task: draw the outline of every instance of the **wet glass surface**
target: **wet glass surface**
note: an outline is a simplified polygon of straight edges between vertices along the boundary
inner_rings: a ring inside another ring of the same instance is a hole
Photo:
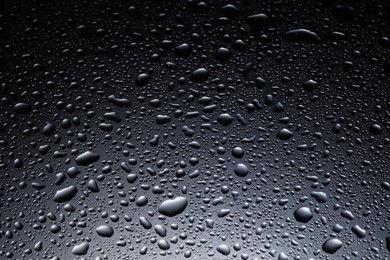
[[[385,1],[111,1],[16,1],[6,0],[0,4],[0,259],[278,259],[390,259],[390,160],[389,156],[390,134],[390,5]]]

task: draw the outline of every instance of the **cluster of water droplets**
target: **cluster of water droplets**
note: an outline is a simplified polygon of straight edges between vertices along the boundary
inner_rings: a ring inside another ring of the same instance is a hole
[[[390,32],[386,24],[389,7],[378,3],[357,3],[353,6],[335,3],[290,3],[286,1],[140,1],[100,1],[11,2],[1,11],[0,48],[0,259],[254,259],[390,259],[390,188],[389,167],[390,121],[389,60]]]

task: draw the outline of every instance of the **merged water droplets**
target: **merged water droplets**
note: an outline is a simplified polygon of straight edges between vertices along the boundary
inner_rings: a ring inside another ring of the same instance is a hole
[[[78,245],[75,245],[72,250],[72,253],[77,256],[84,255],[86,255],[89,249],[89,244],[85,242]]]

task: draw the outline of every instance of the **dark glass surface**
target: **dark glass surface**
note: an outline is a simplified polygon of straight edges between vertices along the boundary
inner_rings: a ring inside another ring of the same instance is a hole
[[[390,259],[390,153],[390,59],[390,4],[386,1],[143,1],[80,1],[66,0],[50,1],[4,0],[0,7],[0,259],[278,259]]]

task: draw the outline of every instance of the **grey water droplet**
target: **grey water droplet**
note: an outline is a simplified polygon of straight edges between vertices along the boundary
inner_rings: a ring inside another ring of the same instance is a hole
[[[293,41],[305,41],[310,42],[317,43],[321,41],[317,34],[309,30],[305,29],[294,29],[284,33],[286,39]]]
[[[269,19],[267,15],[263,13],[259,13],[261,14],[256,14],[248,16],[246,20],[247,20],[248,24],[253,28],[257,29],[263,27],[268,23],[268,19]]]
[[[220,47],[216,52],[214,55],[215,59],[221,62],[227,62],[230,58],[232,54],[230,49],[222,47]]]
[[[289,130],[285,128],[282,129],[277,132],[276,137],[277,137],[282,140],[288,140],[293,136],[293,132],[292,132]]]
[[[137,198],[136,203],[137,206],[141,207],[147,205],[148,201],[147,197],[145,196],[139,196],[141,197]]]
[[[234,170],[235,174],[240,177],[244,177],[248,175],[249,171],[248,167],[244,164],[237,164]]]
[[[342,241],[336,238],[330,238],[323,243],[322,247],[323,251],[327,253],[332,254],[336,253],[342,246],[343,245]]]
[[[367,230],[365,230],[358,225],[354,225],[351,229],[354,234],[359,238],[363,238],[365,237],[367,232],[365,231]]]
[[[322,192],[318,192],[314,191],[310,193],[312,197],[314,197],[315,198],[317,202],[322,203],[323,203],[327,202],[328,198],[326,194],[327,193]]]
[[[372,124],[369,128],[370,133],[374,134],[375,135],[380,135],[382,133],[382,129],[380,125],[376,124]]]
[[[229,246],[225,244],[220,244],[222,245],[218,245],[216,249],[217,249],[217,251],[223,255],[225,255],[225,256],[230,254],[230,250]]]
[[[42,251],[43,247],[43,242],[42,241],[38,241],[34,246],[34,249],[39,252],[40,251]]]
[[[170,247],[170,246],[169,242],[164,239],[160,239],[159,241],[158,239],[158,245],[160,249],[164,250],[168,250]]]
[[[108,97],[108,101],[113,104],[119,107],[124,107],[122,108],[130,107],[131,105],[131,104],[130,100],[129,100],[125,98],[121,98],[114,96],[116,95],[111,95]]]
[[[114,232],[113,228],[107,225],[102,225],[96,228],[96,232],[99,236],[104,237],[112,237],[114,233]]]
[[[42,134],[46,136],[50,136],[54,134],[55,130],[55,125],[51,123],[45,123],[47,124],[43,127]]]
[[[145,217],[141,216],[139,219],[139,221],[142,227],[146,229],[148,229],[152,228],[152,223],[151,225],[150,221],[148,221]]]
[[[150,79],[151,81],[151,77],[150,75],[146,73],[143,73],[139,75],[138,76],[135,82],[137,86],[141,86],[140,87],[144,86],[149,83]]]
[[[89,190],[93,192],[99,192],[99,190],[100,190],[96,181],[94,180],[90,180],[87,185]]]
[[[318,85],[316,81],[312,80],[307,80],[309,81],[304,82],[301,84],[304,89],[309,92],[311,92],[317,89],[317,85]]]
[[[95,162],[99,160],[100,156],[96,153],[94,153],[90,151],[87,151],[82,154],[78,156],[77,156],[75,160],[78,165],[85,166]]]
[[[164,226],[160,225],[156,225],[155,228],[156,233],[160,236],[163,237],[165,237],[167,235],[167,231]]]
[[[20,114],[28,113],[32,110],[32,106],[31,108],[30,104],[21,102],[22,103],[18,103],[14,106],[15,112],[16,112]]]
[[[237,158],[242,158],[244,155],[244,150],[240,147],[234,147],[232,151],[232,155]]]
[[[300,207],[294,211],[294,216],[296,220],[300,222],[305,223],[309,222],[313,217],[313,213],[311,211],[309,207]]]
[[[210,77],[210,73],[207,69],[203,68],[201,68],[194,70],[191,74],[191,80],[196,83],[202,83],[206,82],[209,78]]]
[[[158,115],[156,118],[156,123],[159,125],[163,125],[169,123],[171,121],[171,117],[167,115]]]
[[[85,242],[83,243],[82,243],[73,247],[72,252],[75,255],[86,255],[88,251],[89,247],[89,244]]]
[[[220,114],[217,119],[218,123],[219,123],[223,126],[227,126],[231,124],[234,120],[234,119],[231,115],[227,113],[222,113],[224,114]]]
[[[166,200],[159,205],[158,209],[159,213],[160,213],[169,217],[173,217],[182,213],[186,208],[188,204],[188,202],[187,198],[183,197],[178,197],[170,200]]]
[[[67,202],[73,199],[77,193],[78,191],[76,187],[72,185],[72,186],[67,187],[57,191],[56,192],[53,199],[54,202],[58,202],[60,203]]]

